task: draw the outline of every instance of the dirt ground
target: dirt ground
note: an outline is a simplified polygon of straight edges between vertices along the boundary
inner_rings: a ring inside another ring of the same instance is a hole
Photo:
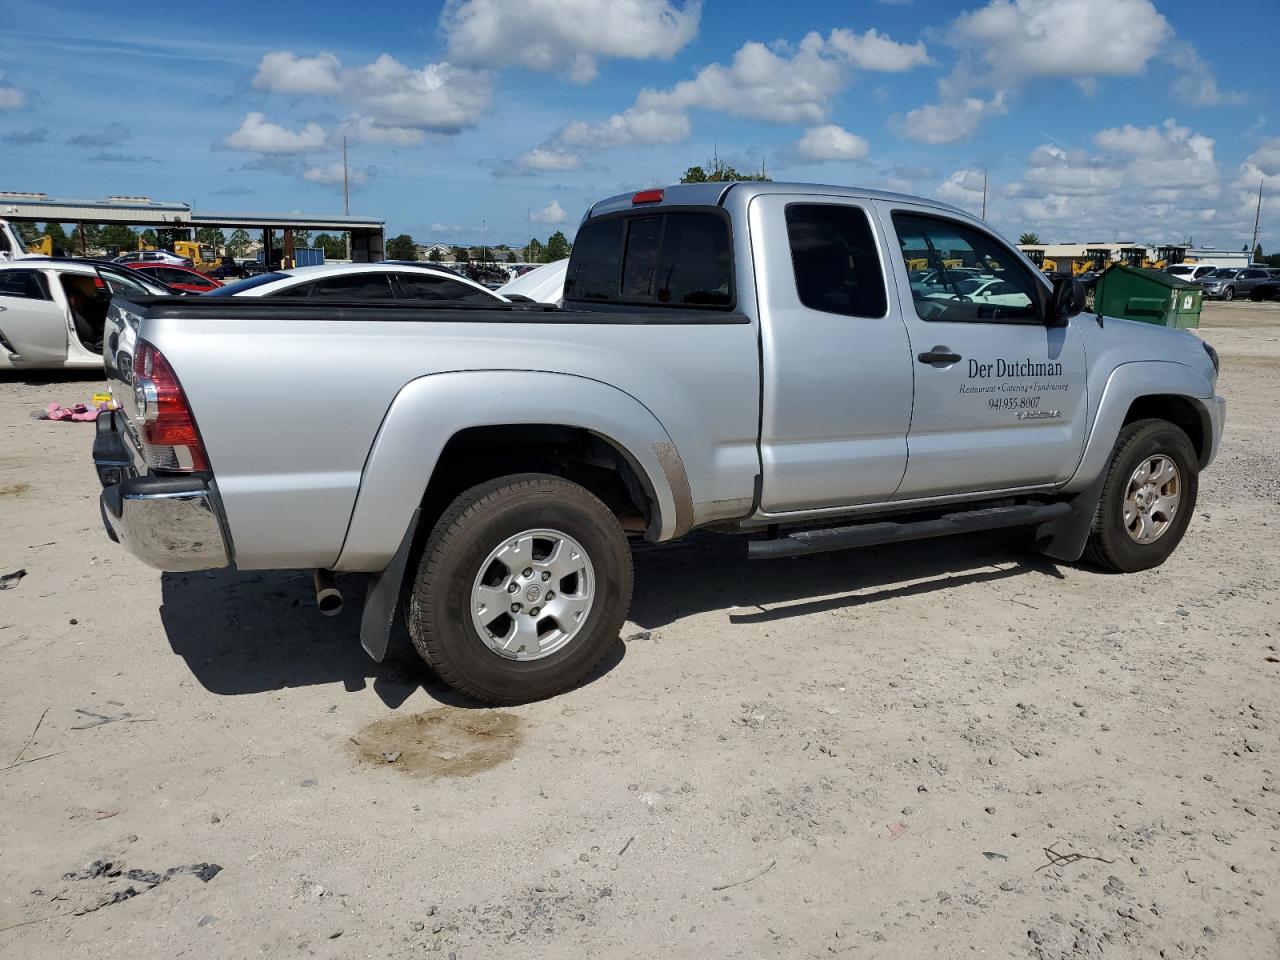
[[[1184,544],[1162,569],[1123,577],[1044,560],[1017,531],[751,565],[739,540],[709,536],[667,547],[639,547],[633,622],[600,673],[576,692],[502,712],[472,708],[423,673],[407,651],[379,666],[357,643],[358,600],[334,621],[316,615],[306,573],[161,575],[129,557],[101,532],[89,425],[32,420],[47,402],[88,400],[100,377],[0,372],[0,574],[27,571],[0,599],[0,958],[319,957],[908,957],[931,956],[1257,958],[1280,956],[1280,697],[1280,430],[1280,304],[1209,304],[1202,333],[1221,351],[1229,428]]]

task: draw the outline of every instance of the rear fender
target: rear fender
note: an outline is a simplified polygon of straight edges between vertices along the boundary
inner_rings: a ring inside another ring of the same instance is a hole
[[[334,570],[376,572],[386,568],[405,536],[445,446],[456,432],[474,427],[522,424],[544,424],[586,429],[603,437],[627,456],[640,475],[654,508],[654,520],[648,532],[649,539],[664,540],[685,533],[692,521],[692,504],[685,469],[671,438],[650,410],[631,395],[598,381],[566,374],[528,371],[466,371],[425,376],[408,383],[395,397],[374,441],[366,463],[347,535]],[[512,463],[512,473],[522,472],[522,464]]]

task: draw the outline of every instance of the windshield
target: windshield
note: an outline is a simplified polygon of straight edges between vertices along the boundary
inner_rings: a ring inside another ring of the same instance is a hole
[[[204,296],[233,296],[263,285],[291,278],[289,274],[278,272],[269,272],[260,275],[239,280],[207,292]]]
[[[954,284],[954,289],[961,294],[970,295],[976,293],[990,281],[984,279],[971,278],[961,280]]]
[[[1212,270],[1204,275],[1204,279],[1227,279],[1234,278],[1239,271],[1235,269],[1223,269]]]
[[[1187,266],[1176,266],[1167,268],[1167,272],[1173,275],[1180,276],[1184,276],[1193,272],[1194,268]]]

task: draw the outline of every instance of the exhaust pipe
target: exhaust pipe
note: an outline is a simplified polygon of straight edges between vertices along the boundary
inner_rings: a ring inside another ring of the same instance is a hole
[[[336,584],[332,571],[325,569],[315,569],[314,574],[314,584],[317,608],[322,615],[329,616],[337,616],[341,611],[344,604],[342,595]]]

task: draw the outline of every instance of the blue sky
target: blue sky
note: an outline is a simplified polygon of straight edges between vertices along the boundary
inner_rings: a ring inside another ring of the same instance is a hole
[[[81,197],[132,194],[192,202],[200,211],[341,211],[341,135],[348,136],[353,214],[376,216],[421,241],[512,243],[562,227],[569,234],[592,199],[677,179],[685,168],[717,154],[742,169],[765,165],[775,179],[869,185],[937,197],[977,211],[988,174],[988,218],[1009,234],[1035,230],[1043,239],[1082,242],[1122,235],[1151,243],[1187,238],[1237,249],[1251,237],[1258,183],[1267,183],[1261,238],[1268,250],[1280,247],[1279,21],[1273,0],[1212,6],[1167,0],[994,0],[959,4],[908,0],[854,3],[650,0],[459,0],[446,3],[311,0],[308,4],[218,3],[214,8],[0,0],[0,188]]]

